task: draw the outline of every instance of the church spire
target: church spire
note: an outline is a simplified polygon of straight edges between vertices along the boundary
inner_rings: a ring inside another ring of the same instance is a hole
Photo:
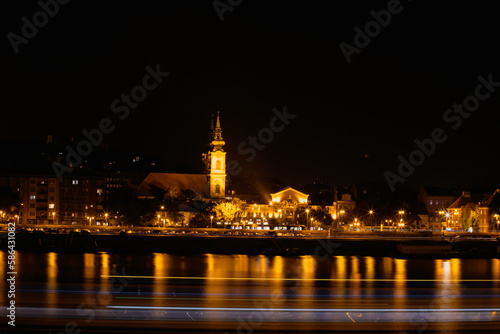
[[[217,107],[217,113],[214,127],[214,119],[213,114],[211,120],[211,139],[209,151],[203,155],[203,160],[205,163],[210,189],[210,197],[214,199],[225,199],[226,173],[226,153],[223,148],[225,144],[224,140],[222,138],[222,130],[220,120],[220,114],[219,107]]]
[[[220,112],[218,107],[217,114],[216,123],[214,131],[214,140],[223,140],[222,137],[222,131],[220,121]]]

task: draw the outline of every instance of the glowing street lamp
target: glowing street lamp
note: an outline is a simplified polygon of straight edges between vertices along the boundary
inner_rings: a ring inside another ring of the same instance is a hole
[[[210,228],[212,228],[212,225],[214,216],[212,214],[210,217],[211,221]]]

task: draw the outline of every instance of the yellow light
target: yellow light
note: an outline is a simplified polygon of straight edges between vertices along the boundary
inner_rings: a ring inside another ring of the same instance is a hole
[[[329,281],[350,282],[354,281],[365,282],[397,282],[401,280],[400,278],[391,279],[385,278],[374,279],[372,278],[285,278],[281,277],[277,278],[269,277],[210,277],[211,280],[222,280],[235,281],[240,280],[263,281]],[[500,282],[500,279],[406,279],[406,281],[413,282]],[[166,279],[202,280],[206,280],[206,277],[184,277],[162,276],[144,276],[100,275],[101,278],[143,278]]]

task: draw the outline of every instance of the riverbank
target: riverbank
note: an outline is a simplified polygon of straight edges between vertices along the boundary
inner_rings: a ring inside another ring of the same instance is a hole
[[[308,255],[325,256],[346,255],[435,258],[491,258],[500,257],[500,242],[494,239],[488,240],[425,238],[384,237],[338,236],[330,238],[324,237],[237,236],[233,235],[187,235],[115,234],[88,234],[74,233],[60,234],[38,233],[18,233],[16,237],[16,249],[20,251],[47,252],[91,252],[198,254],[211,253],[215,254],[282,255]],[[6,242],[0,242],[0,248],[6,250],[7,246]]]

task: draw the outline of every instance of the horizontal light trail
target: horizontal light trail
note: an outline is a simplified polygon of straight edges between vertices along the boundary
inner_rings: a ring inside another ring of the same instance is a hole
[[[455,323],[500,322],[499,308],[431,309],[395,309],[385,308],[381,309],[357,308],[322,309],[318,308],[287,308],[271,309],[263,307],[259,308],[239,308],[181,307],[126,306],[111,306],[102,308],[93,308],[95,320],[109,320],[127,326],[124,321],[130,320],[139,321],[161,321],[166,325],[172,321],[179,321],[187,323],[218,322],[251,323],[256,320],[258,324],[279,322],[294,323],[321,323],[333,326],[337,323],[350,323],[354,321],[360,323],[402,323],[407,324],[411,320],[418,320],[436,323]],[[60,308],[16,307],[19,317],[35,319],[40,318],[61,318],[76,319],[78,324],[80,318],[83,322],[88,319],[88,315],[78,308]],[[0,309],[0,316],[5,317],[6,309]]]
[[[116,297],[117,299],[144,300],[156,300],[193,301],[240,301],[251,302],[253,301],[258,302],[265,301],[269,301],[269,296],[265,297],[259,298],[202,298],[190,298],[168,297]],[[354,300],[352,299],[308,299],[294,298],[283,300],[283,302],[331,302],[329,303],[338,302],[351,302]],[[381,306],[386,305],[390,305],[387,303],[366,303],[366,300],[363,300],[363,305]]]
[[[385,279],[353,278],[279,278],[241,277],[184,277],[162,276],[131,276],[109,275],[101,275],[101,278],[119,278],[142,279],[168,279],[191,280],[226,280],[243,281],[247,280],[252,281],[322,281],[345,282],[355,281],[366,282],[500,282],[500,279]]]
[[[269,298],[270,294],[260,293],[218,293],[196,292],[155,292],[141,291],[141,295],[148,296],[184,296],[189,299],[189,296],[198,296],[207,297],[201,299],[211,298],[214,296],[223,296]],[[300,299],[304,297],[320,297],[326,300],[332,300],[327,298],[342,298],[387,299],[397,297],[393,294],[304,294],[282,293],[282,297],[295,297],[293,299]],[[16,292],[29,292],[47,294],[47,293],[76,294],[97,294],[111,291],[95,290],[56,290],[34,289],[17,289]],[[449,298],[496,298],[500,299],[500,295],[492,294],[490,290],[484,289],[484,294],[461,294],[445,295]],[[398,299],[399,297],[424,299],[427,298],[439,298],[440,294],[423,294],[419,293],[411,294],[407,293],[402,295],[397,295]],[[130,291],[110,292],[118,298],[130,298],[128,297],[120,297],[120,295],[137,295],[137,291],[132,290]],[[0,291],[8,291],[8,289],[0,289]],[[385,291],[383,290],[375,289],[374,291]],[[411,293],[412,289],[406,289]],[[479,292],[476,288],[474,291]]]
[[[250,312],[266,310],[266,311],[281,312],[500,312],[500,308],[469,308],[447,309],[422,309],[424,308],[417,309],[413,308],[403,309],[395,309],[391,308],[379,309],[370,309],[366,308],[360,309],[338,309],[332,308],[328,309],[312,308],[236,308],[229,308],[221,307],[217,308],[209,307],[166,307],[144,306],[108,306],[108,308],[119,309],[138,309],[174,311],[241,311]]]

